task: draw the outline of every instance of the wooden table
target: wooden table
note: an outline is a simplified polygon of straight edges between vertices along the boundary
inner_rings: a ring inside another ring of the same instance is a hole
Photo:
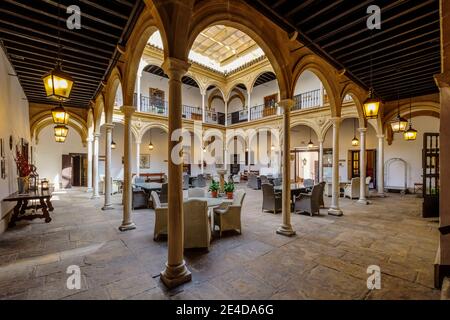
[[[52,220],[49,213],[55,211],[51,202],[52,193],[49,191],[33,191],[27,194],[22,194],[16,193],[12,194],[3,200],[7,202],[18,202],[14,208],[13,214],[9,223],[8,227],[14,227],[17,221],[24,220],[33,220],[38,218],[45,219],[45,222],[48,223]],[[26,211],[31,209],[42,210],[42,214],[26,214]],[[39,204],[33,205],[29,205],[29,202],[34,200],[39,201]]]

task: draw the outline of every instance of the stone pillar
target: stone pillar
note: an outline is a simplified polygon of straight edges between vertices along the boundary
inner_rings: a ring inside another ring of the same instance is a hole
[[[251,119],[250,118],[251,100],[251,93],[252,92],[248,91],[248,105],[247,110],[248,114],[247,117],[248,123]]]
[[[105,179],[104,184],[105,188],[105,192],[104,196],[105,200],[102,210],[108,210],[113,209],[111,200],[112,188],[111,170],[112,160],[111,148],[112,140],[112,131],[115,125],[111,124],[105,124],[106,131],[105,148]]]
[[[141,145],[141,141],[139,140],[137,140],[135,144],[136,144],[136,177],[140,177],[140,159]]]
[[[201,92],[203,93],[201,93],[202,97],[202,122],[205,123],[206,121],[206,93]]]
[[[225,126],[228,126],[228,101],[225,101]]]
[[[277,233],[286,236],[293,236],[297,233],[293,229],[291,223],[291,199],[290,176],[290,112],[295,102],[291,99],[283,100],[277,104],[284,109],[283,120],[283,157],[282,161],[283,165],[282,176],[283,174],[282,191],[282,225],[278,228]]]
[[[123,198],[123,219],[122,224],[119,228],[120,231],[126,231],[135,229],[136,227],[132,220],[132,187],[131,183],[132,179],[132,132],[131,130],[132,116],[136,109],[132,106],[122,106],[121,110],[124,115],[124,175]]]
[[[341,216],[344,214],[343,213],[339,206],[340,191],[339,170],[339,134],[341,119],[340,117],[333,117],[331,119],[333,126],[333,153],[332,176],[332,201],[331,206],[328,212],[328,214],[332,215]]]
[[[377,171],[377,184],[378,196],[383,197],[385,196],[384,191],[384,140],[385,136],[383,135],[377,135],[378,141],[378,150]]]
[[[93,175],[92,179],[93,187],[93,192],[92,199],[100,198],[99,197],[99,175],[98,171],[99,155],[99,140],[100,134],[95,132],[94,136],[93,157]]]
[[[367,201],[366,188],[366,136],[367,128],[359,128],[360,136],[360,196],[358,202],[358,203],[366,205],[370,203]]]
[[[324,156],[323,140],[319,140],[319,182],[320,182],[324,181],[323,172],[323,154]]]
[[[139,70],[137,74],[136,89],[136,110],[137,112],[141,112],[141,82],[142,72],[140,71]]]
[[[182,78],[190,66],[187,62],[174,58],[166,58],[162,68],[169,77],[169,130],[168,135],[169,139],[168,172],[169,179],[168,184],[168,258],[165,270],[161,272],[161,279],[167,287],[172,288],[191,280],[191,273],[186,267],[183,255],[184,249],[184,230],[182,174],[183,172],[182,161],[178,165],[179,159],[172,159],[172,149],[176,147],[179,142],[170,140],[173,133],[182,129]]]
[[[87,192],[92,192],[93,190],[93,142],[93,138],[91,137],[90,136],[87,140],[88,153],[87,158]]]

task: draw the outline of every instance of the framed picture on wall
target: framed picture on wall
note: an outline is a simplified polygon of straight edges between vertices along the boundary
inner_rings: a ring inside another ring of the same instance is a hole
[[[141,154],[140,157],[140,169],[150,169],[150,154]]]

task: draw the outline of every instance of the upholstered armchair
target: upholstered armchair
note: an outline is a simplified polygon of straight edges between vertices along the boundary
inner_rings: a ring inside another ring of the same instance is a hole
[[[263,184],[262,186],[263,198],[262,210],[265,211],[269,211],[275,213],[280,212],[282,209],[282,197],[281,193],[275,193],[274,188],[274,186],[270,184]]]
[[[368,199],[369,195],[369,191],[370,191],[369,189],[371,181],[372,181],[372,177],[368,176],[366,178],[366,196]]]
[[[206,197],[206,193],[205,189],[201,188],[192,188],[188,190],[188,198],[202,198]]]
[[[257,190],[261,189],[261,181],[255,174],[249,173],[248,178],[248,187],[252,189]]]
[[[195,187],[202,188],[206,187],[206,182],[205,178],[203,174],[199,174],[196,179],[195,181],[196,181]]]
[[[295,198],[294,205],[294,213],[301,213],[305,212],[310,214],[312,216],[316,213],[320,215],[320,197],[322,193],[322,185],[314,185],[311,193],[307,194],[301,193]],[[322,197],[323,200],[323,194]]]
[[[345,186],[344,191],[344,197],[347,197],[351,199],[355,199],[359,198],[360,194],[360,178],[358,177],[354,178],[353,178],[350,183]]]
[[[207,201],[197,200],[189,200],[184,203],[184,249],[199,248],[206,248],[209,250],[211,238],[211,230],[210,221],[208,215],[208,210]]]
[[[162,205],[158,195],[154,190],[151,194],[152,201],[154,206],[155,215],[154,236],[154,240],[157,241],[161,235],[167,235],[168,210],[167,206]]]
[[[234,195],[234,199],[232,204],[224,203],[218,208],[214,209],[214,230],[217,225],[219,228],[219,234],[221,238],[222,232],[225,231],[235,230],[242,234],[241,215],[242,207],[244,199],[246,194],[244,190],[237,190]]]

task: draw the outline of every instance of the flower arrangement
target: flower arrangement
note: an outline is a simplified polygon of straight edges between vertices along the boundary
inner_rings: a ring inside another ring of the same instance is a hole
[[[29,176],[31,172],[31,166],[29,165],[28,158],[22,153],[18,150],[16,152],[16,156],[15,161],[17,166],[18,172],[19,177],[20,177],[24,178]]]

